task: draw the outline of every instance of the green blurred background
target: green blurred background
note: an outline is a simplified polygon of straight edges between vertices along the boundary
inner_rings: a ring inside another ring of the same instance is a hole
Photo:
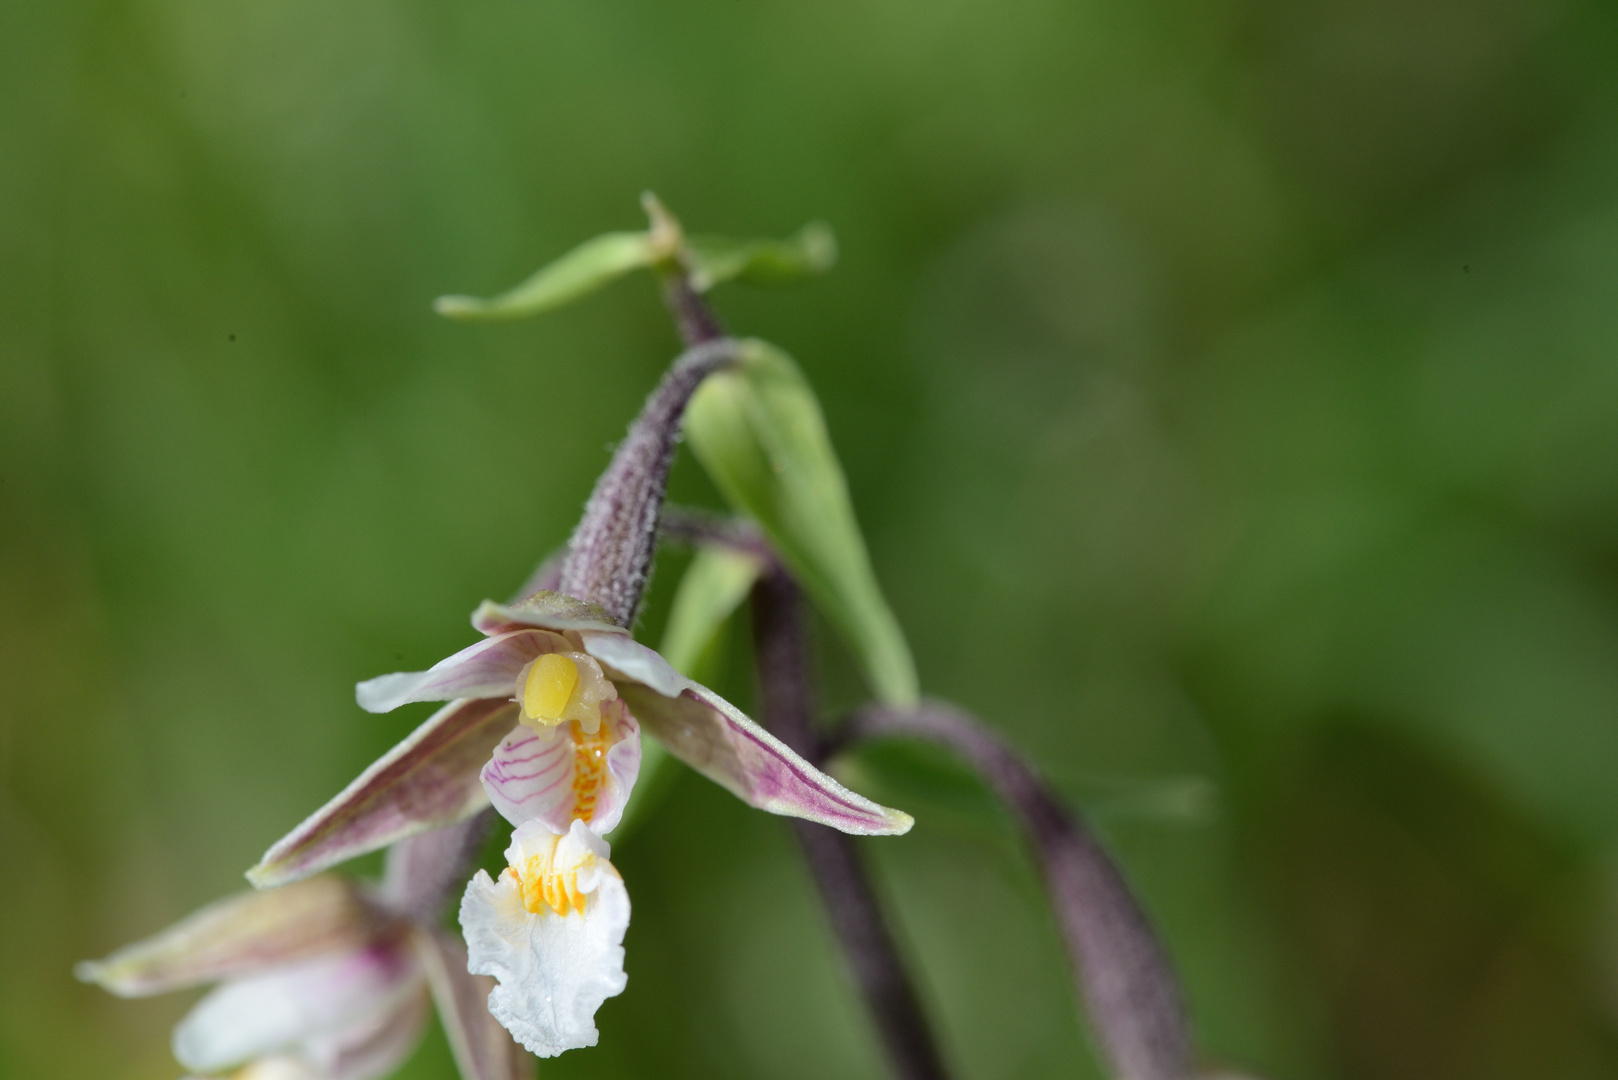
[[[1209,1059],[1276,1080],[1618,1077],[1618,7],[1590,0],[820,0],[348,0],[13,0],[0,6],[0,1072],[9,1077],[171,1078],[166,1036],[187,995],[124,1003],[71,980],[69,968],[243,885],[242,869],[423,715],[365,716],[352,702],[356,679],[426,664],[473,639],[465,616],[483,596],[504,597],[568,533],[592,480],[677,344],[645,277],[534,324],[467,328],[431,315],[433,295],[499,290],[587,235],[640,222],[636,194],[653,187],[698,231],[783,234],[818,216],[837,227],[844,257],[833,275],[795,291],[723,293],[724,317],[793,351],[821,392],[876,562],[930,688],[988,716],[1097,819],[1171,943]],[[880,1077],[883,1067],[784,826],[684,773],[655,818],[614,852],[634,895],[626,994],[601,1009],[602,1045],[546,1065],[546,1077]],[[1097,1075],[1034,872],[1010,829],[968,794],[919,800],[910,838],[864,843],[959,1075],[968,1080]],[[823,634],[828,711],[859,699],[851,663]],[[643,634],[655,641],[680,564],[665,560]],[[448,1078],[448,1052],[436,1031],[405,1074]],[[689,458],[677,466],[676,497],[714,504],[713,491]],[[733,650],[719,685],[747,702],[746,656]]]

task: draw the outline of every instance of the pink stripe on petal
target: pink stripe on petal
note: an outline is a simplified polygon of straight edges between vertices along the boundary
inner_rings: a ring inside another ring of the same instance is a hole
[[[678,697],[668,697],[649,687],[625,682],[618,684],[621,695],[649,731],[674,755],[753,806],[774,813],[816,821],[855,835],[895,835],[907,832],[913,823],[907,814],[881,806],[853,792],[800,757],[718,695],[693,683]]]

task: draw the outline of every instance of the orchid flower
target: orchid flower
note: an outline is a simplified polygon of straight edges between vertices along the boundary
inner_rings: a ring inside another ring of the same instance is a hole
[[[219,984],[176,1025],[172,1042],[175,1058],[196,1076],[230,1076],[236,1080],[369,1080],[392,1073],[415,1049],[436,999],[464,1080],[510,1080],[521,1073],[524,1057],[482,1006],[491,982],[468,975],[462,942],[434,925],[445,896],[442,868],[465,866],[452,849],[473,850],[485,830],[467,826],[413,839],[390,852],[388,879],[374,889],[328,873],[278,889],[237,895],[207,906],[171,927],[99,961],[80,963],[75,973],[121,996],[144,996],[212,982]]]
[[[642,726],[676,756],[757,808],[819,822],[861,836],[901,834],[911,826],[910,816],[872,803],[818,770],[714,692],[682,676],[596,606],[543,589],[515,605],[484,601],[471,619],[485,638],[422,672],[390,674],[359,684],[356,698],[371,712],[387,711],[411,702],[454,699],[268,853],[250,875],[256,883],[274,884],[312,873],[408,833],[491,803],[517,830],[507,854],[511,867],[497,882],[479,874],[460,908],[474,970],[501,980],[489,1007],[524,1045],[543,1057],[596,1042],[593,1011],[624,987],[621,940],[629,918],[629,900],[602,836],[618,823],[638,772]]]
[[[498,882],[480,871],[467,888],[460,911],[472,971],[498,980],[488,1008],[526,1048],[544,1057],[596,1043],[595,1011],[625,987],[622,941],[631,914],[628,896],[603,836],[619,822],[639,771],[642,727],[676,757],[755,807],[867,836],[908,832],[912,818],[859,796],[816,768],[717,694],[681,675],[655,651],[635,641],[630,631],[654,560],[659,518],[685,406],[704,379],[740,360],[746,350],[734,340],[715,336],[694,345],[668,371],[595,486],[554,584],[507,606],[485,600],[471,619],[484,638],[424,671],[390,674],[358,684],[360,706],[381,713],[412,702],[450,702],[273,848],[248,875],[260,887],[292,881],[406,836],[457,821],[491,804],[517,828]]]

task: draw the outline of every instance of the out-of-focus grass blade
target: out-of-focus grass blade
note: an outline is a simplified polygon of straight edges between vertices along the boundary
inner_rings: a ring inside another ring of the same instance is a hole
[[[604,234],[587,241],[538,271],[522,283],[492,298],[451,295],[439,297],[433,305],[438,314],[464,321],[501,321],[527,318],[561,306],[589,294],[631,271],[653,265],[659,253],[653,237],[646,232],[620,232]]]
[[[685,434],[700,461],[733,507],[756,519],[780,555],[816,603],[847,640],[878,698],[890,704],[909,705],[917,700],[917,679],[909,647],[877,584],[834,449],[814,392],[789,356],[764,342],[749,340],[743,343],[743,360],[732,368],[709,377],[690,403],[685,420]]]
[[[763,567],[757,556],[727,548],[699,547],[680,582],[660,646],[661,655],[681,674],[700,679],[704,659],[711,659],[711,647],[723,625],[745,599]],[[669,788],[675,775],[674,760],[657,742],[643,738],[640,774],[620,823],[612,838],[616,844],[632,833]]]
[[[688,677],[697,678],[698,662],[720,628],[747,596],[762,569],[761,561],[754,555],[732,549],[713,547],[699,547],[677,590],[659,651],[676,670]]]
[[[814,222],[807,225],[794,236],[784,240],[738,240],[716,237],[689,237],[687,243],[693,286],[702,292],[725,281],[736,280],[759,284],[785,284],[825,272],[836,263],[838,250],[834,233],[826,223]]]

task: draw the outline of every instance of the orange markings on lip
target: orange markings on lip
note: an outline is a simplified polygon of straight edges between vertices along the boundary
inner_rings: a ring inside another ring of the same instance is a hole
[[[616,741],[608,720],[604,716],[598,732],[586,734],[577,723],[572,725],[570,733],[574,748],[575,766],[573,781],[574,801],[572,818],[589,822],[593,816],[599,797],[607,779],[606,759],[607,751]]]

